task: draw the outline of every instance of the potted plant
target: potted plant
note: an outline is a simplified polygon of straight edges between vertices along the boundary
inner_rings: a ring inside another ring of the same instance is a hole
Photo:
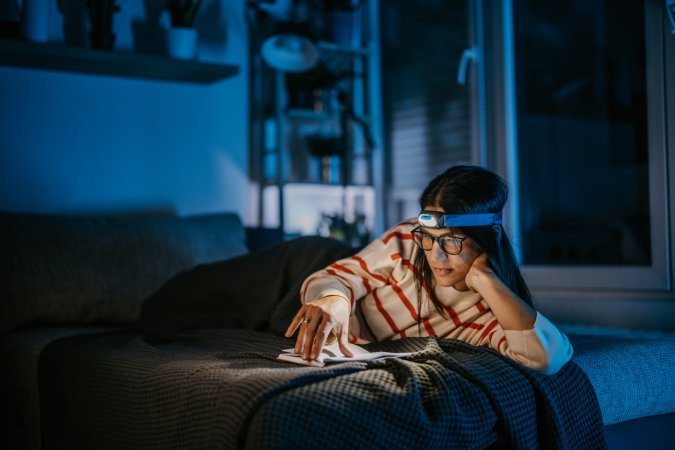
[[[167,41],[167,46],[169,55],[176,58],[185,59],[192,59],[196,56],[197,31],[193,28],[194,22],[203,0],[166,0],[166,8],[169,13],[171,20],[171,27],[168,32]]]
[[[333,215],[322,213],[322,215],[317,232],[320,235],[329,236],[335,239],[341,240],[355,246],[366,246],[370,240],[370,232],[367,227],[366,222],[366,216],[362,213],[355,213],[354,222],[348,222],[343,215],[337,213]]]

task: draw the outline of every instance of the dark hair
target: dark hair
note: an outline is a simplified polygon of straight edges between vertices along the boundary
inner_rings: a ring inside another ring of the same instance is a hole
[[[420,209],[430,206],[439,207],[447,214],[492,213],[502,212],[508,197],[508,186],[502,178],[489,170],[476,166],[461,165],[451,167],[431,181],[420,196]],[[507,286],[529,305],[533,306],[531,295],[519,269],[512,246],[501,224],[499,225],[467,227],[461,228],[462,232],[474,241],[487,256],[491,268],[502,281]],[[422,302],[425,291],[439,313],[445,315],[443,308],[434,291],[434,281],[432,272],[423,251],[417,247],[414,264],[418,296],[418,321],[421,321]]]

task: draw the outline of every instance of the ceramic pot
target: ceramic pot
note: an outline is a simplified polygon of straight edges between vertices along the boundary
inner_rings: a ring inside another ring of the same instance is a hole
[[[196,29],[189,27],[173,27],[168,30],[167,39],[167,47],[168,55],[174,58],[180,59],[191,60],[195,58],[197,46],[197,33]]]

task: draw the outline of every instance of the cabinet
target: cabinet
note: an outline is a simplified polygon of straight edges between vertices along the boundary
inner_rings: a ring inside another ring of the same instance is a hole
[[[258,218],[261,226],[281,228],[287,235],[310,234],[328,234],[357,243],[368,239],[368,230],[372,230],[375,197],[372,155],[376,142],[372,134],[373,110],[370,98],[370,60],[373,56],[372,37],[369,33],[366,7],[347,11],[340,11],[325,21],[329,29],[317,44],[321,57],[318,65],[305,73],[284,73],[268,67],[256,51],[252,56],[252,177],[258,184]]]

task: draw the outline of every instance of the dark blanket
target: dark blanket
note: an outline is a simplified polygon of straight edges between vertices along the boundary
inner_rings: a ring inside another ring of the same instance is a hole
[[[189,329],[216,327],[227,327],[270,332],[282,336],[300,306],[299,293],[302,282],[312,273],[339,259],[353,254],[356,249],[338,240],[319,237],[302,237],[253,253],[215,263],[201,265],[177,275],[170,280],[143,304],[140,318],[133,328],[144,334],[158,336]]]
[[[136,331],[65,338],[48,346],[41,356],[39,367],[44,449],[289,448],[483,448],[493,445],[508,448],[604,448],[602,421],[595,394],[584,373],[573,363],[568,363],[557,375],[547,376],[523,367],[491,350],[454,341],[420,338],[369,344],[368,349],[417,353],[405,359],[392,359],[370,363],[356,362],[318,368],[299,366],[274,360],[279,351],[292,345],[292,341],[269,332],[228,328],[192,329],[195,323],[182,322],[183,331],[142,335]],[[249,284],[246,301],[268,305],[264,309],[285,319],[280,324],[268,323],[267,328],[281,330],[297,308],[299,280],[287,280],[292,293],[265,292]],[[301,264],[306,241],[289,254],[279,251],[286,264]],[[315,260],[322,254],[321,241],[311,241]],[[278,266],[279,275],[307,271]],[[278,299],[295,299],[280,309],[270,294]],[[250,272],[226,274],[244,281]],[[174,296],[172,305],[185,307],[185,303]],[[274,250],[264,254],[275,261]],[[325,246],[334,253],[334,241]],[[231,299],[222,297],[223,308]],[[214,304],[195,301],[194,305]],[[251,269],[240,261],[239,267]]]

